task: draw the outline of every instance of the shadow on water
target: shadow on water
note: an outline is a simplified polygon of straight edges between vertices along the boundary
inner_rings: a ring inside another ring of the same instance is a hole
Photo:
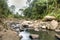
[[[34,34],[38,34],[39,36],[39,40],[59,40],[56,36],[55,38],[55,34],[56,32],[48,30],[46,31],[39,31],[39,32],[32,30],[30,30],[28,31]]]
[[[60,37],[59,39],[56,35],[55,38],[56,36],[56,40],[60,40]]]

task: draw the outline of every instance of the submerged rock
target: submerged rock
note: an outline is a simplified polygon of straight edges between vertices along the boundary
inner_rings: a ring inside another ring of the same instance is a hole
[[[33,29],[36,31],[39,31],[39,29],[37,28]]]
[[[60,35],[56,34],[55,36],[57,40],[60,40]]]
[[[32,38],[34,39],[39,38],[39,35],[37,34],[31,34]]]

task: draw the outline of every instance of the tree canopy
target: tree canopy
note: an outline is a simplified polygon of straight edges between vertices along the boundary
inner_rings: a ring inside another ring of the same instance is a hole
[[[12,13],[10,11],[7,4],[7,0],[0,0],[0,18],[4,17],[2,18],[4,18],[8,16],[8,15]]]
[[[24,14],[26,18],[35,19],[39,19],[43,18],[47,15],[51,15],[56,17],[58,20],[60,17],[60,0],[33,0],[33,2],[29,5],[30,6],[23,11],[24,13],[22,14]]]
[[[59,21],[60,19],[60,0],[33,0],[33,2],[32,2],[28,5],[30,6],[25,9],[21,9],[19,10],[23,11],[24,18],[37,19],[43,19],[46,15],[55,16]],[[17,18],[21,18],[22,16],[17,13],[18,14],[14,14],[14,13],[10,11],[10,9],[7,4],[7,0],[0,0],[0,18],[12,17]],[[13,5],[11,6],[13,11],[15,10],[15,6]],[[32,0],[27,1],[30,2]]]

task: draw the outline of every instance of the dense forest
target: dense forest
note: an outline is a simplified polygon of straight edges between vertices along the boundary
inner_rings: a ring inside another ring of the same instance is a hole
[[[32,0],[34,1],[30,4],[28,5],[30,6],[23,11],[25,16],[26,17],[32,19],[42,19],[46,16],[48,15],[51,16],[55,16],[59,21],[60,19],[60,0]]]
[[[56,18],[56,19],[60,20],[60,0],[32,0],[34,1],[29,4],[29,5],[30,6],[25,9],[22,9],[23,13],[24,16],[22,17],[22,16],[18,14],[18,11],[15,15],[14,13],[10,11],[10,9],[7,4],[7,0],[0,0],[0,18],[7,18],[11,17],[15,18],[23,18],[36,19],[42,19],[46,16],[48,15],[51,16],[55,16]]]

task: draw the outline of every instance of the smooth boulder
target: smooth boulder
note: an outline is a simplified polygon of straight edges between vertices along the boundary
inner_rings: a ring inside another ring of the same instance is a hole
[[[43,20],[47,20],[48,21],[57,19],[53,16],[45,16]]]
[[[54,20],[52,20],[51,23],[51,29],[55,29],[54,30],[58,27],[58,22]]]

